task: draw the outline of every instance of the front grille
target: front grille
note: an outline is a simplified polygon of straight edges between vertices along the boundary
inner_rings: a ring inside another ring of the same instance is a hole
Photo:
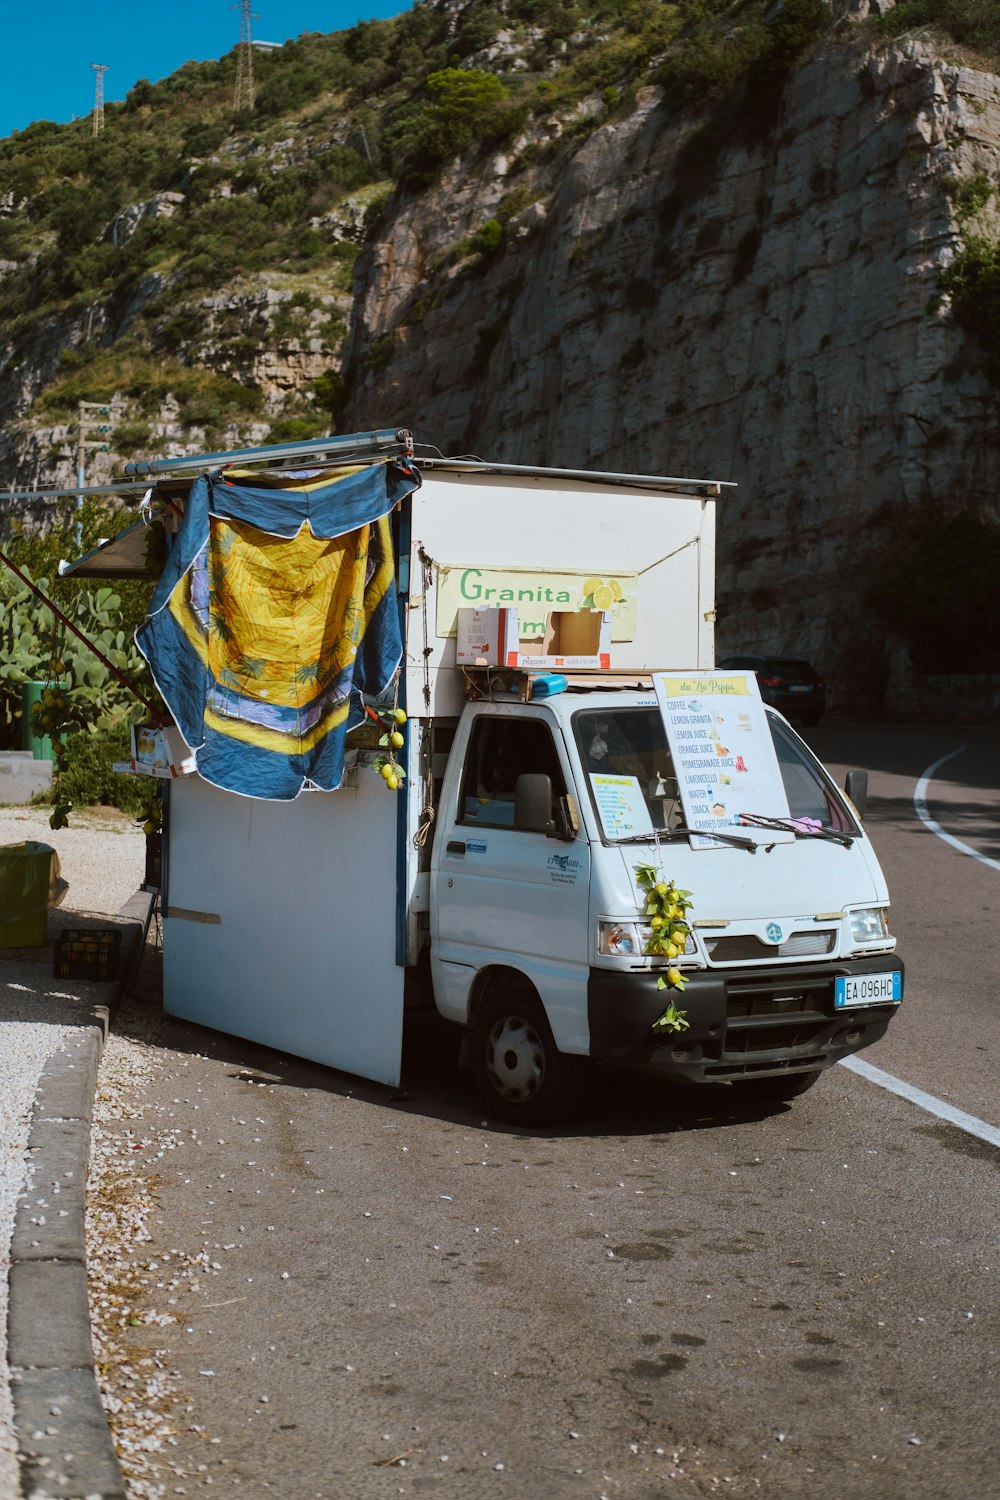
[[[772,972],[756,981],[745,979],[730,981],[727,985],[725,1036],[705,1044],[704,1051],[706,1075],[721,1076],[773,1065],[763,1060],[776,1052],[791,1053],[795,1063],[820,1057],[833,1017],[833,982],[829,977],[811,980],[799,971],[795,978],[786,980]]]
[[[805,991],[787,992],[776,989],[761,993],[743,993],[730,991],[727,1000],[727,1022],[757,1019],[771,1020],[775,1015],[790,1014],[802,1014],[821,1017],[828,1014],[821,993],[809,994]]]
[[[834,951],[836,940],[836,930],[829,929],[797,932],[778,945],[765,943],[752,934],[711,937],[704,938],[706,949],[711,959],[718,963],[734,963],[760,961],[777,958],[801,958],[827,955]]]

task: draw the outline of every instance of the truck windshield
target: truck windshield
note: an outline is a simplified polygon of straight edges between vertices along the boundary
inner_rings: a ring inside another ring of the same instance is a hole
[[[592,803],[606,841],[611,842],[684,829],[684,815],[662,718],[656,706],[618,709],[611,707],[577,712],[573,717],[574,732]],[[792,819],[802,822],[805,833],[811,826],[853,836],[859,831],[831,779],[801,740],[786,725],[767,714]]]

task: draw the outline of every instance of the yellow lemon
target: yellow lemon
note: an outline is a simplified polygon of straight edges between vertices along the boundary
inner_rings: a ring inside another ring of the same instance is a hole
[[[591,577],[586,580],[583,589],[583,593],[585,598],[595,593],[598,588],[602,586],[603,580],[597,577]]]
[[[611,589],[615,602],[622,600],[624,596],[620,583],[613,578],[608,581],[608,585]]]
[[[615,602],[615,597],[611,587],[603,583],[593,591],[594,608],[598,610],[605,611],[611,608]]]
[[[681,971],[674,967],[668,969],[666,977],[670,985],[676,986],[682,982],[683,977]]]

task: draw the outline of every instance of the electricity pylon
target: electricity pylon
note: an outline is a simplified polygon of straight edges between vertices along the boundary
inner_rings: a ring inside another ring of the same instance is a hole
[[[95,137],[104,128],[104,98],[103,75],[108,69],[110,65],[92,63],[91,67],[95,70],[95,99],[93,111],[93,118],[92,133]]]
[[[237,61],[234,107],[237,113],[253,110],[255,100],[255,92],[253,74],[251,21],[260,17],[251,11],[252,0],[239,0],[238,4],[231,5],[231,9],[241,9],[241,30]]]

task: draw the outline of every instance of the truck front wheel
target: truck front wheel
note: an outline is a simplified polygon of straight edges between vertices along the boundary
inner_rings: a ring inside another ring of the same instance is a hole
[[[495,993],[484,1000],[473,1023],[471,1039],[472,1069],[478,1090],[491,1111],[511,1123],[531,1125],[551,1122],[565,1116],[578,1101],[585,1083],[585,1060],[558,1052],[542,1006],[526,988],[514,986],[505,993]]]

